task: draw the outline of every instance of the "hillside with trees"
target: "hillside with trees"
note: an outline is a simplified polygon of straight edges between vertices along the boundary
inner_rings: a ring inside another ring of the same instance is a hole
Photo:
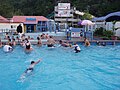
[[[97,17],[106,15],[107,14],[113,12],[120,11],[120,0],[0,0],[0,15],[5,17],[10,18],[15,15],[37,15],[35,16],[41,15],[46,16],[54,11],[54,6],[57,5],[58,2],[70,2],[72,6],[76,7],[77,9],[78,10],[84,12],[88,12],[93,15]]]

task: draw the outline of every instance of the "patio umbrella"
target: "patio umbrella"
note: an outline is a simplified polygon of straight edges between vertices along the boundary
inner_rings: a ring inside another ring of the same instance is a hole
[[[85,26],[85,36],[84,36],[86,39],[86,32],[88,28],[88,26],[93,25],[95,24],[91,21],[89,20],[83,20],[79,22],[78,21],[78,25],[81,25]]]
[[[94,23],[92,21],[88,20],[83,20],[79,22],[78,21],[78,25],[94,25]]]

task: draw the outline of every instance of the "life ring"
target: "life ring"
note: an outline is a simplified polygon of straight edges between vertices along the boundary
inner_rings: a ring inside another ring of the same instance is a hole
[[[7,45],[6,44],[3,48],[4,53],[5,52],[9,52],[13,50],[13,48],[11,46]]]

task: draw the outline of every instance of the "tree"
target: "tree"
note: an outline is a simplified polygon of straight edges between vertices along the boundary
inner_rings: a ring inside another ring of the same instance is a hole
[[[101,16],[102,16],[106,15],[112,12],[115,12],[120,10],[119,8],[120,2],[119,0],[0,0],[0,15],[4,16],[5,17],[12,17],[14,15],[41,15],[46,16],[54,11],[54,6],[58,4],[55,3],[59,1],[62,2],[70,2],[72,7],[73,6],[76,7],[77,10],[84,12],[86,10],[91,14],[98,17]]]
[[[85,13],[82,17],[82,19],[86,19],[91,20],[94,16],[88,13]]]

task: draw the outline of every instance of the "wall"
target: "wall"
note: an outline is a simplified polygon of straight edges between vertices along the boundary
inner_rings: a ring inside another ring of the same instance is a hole
[[[120,22],[116,22],[115,27],[115,28],[119,28],[119,29],[116,30],[116,36],[120,36],[120,27]]]

